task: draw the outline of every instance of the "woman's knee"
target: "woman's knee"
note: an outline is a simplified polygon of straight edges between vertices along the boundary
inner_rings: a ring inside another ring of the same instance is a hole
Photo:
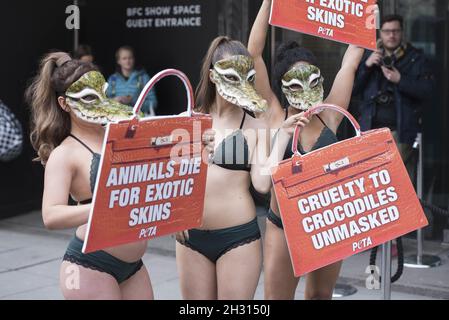
[[[325,288],[312,288],[314,289],[310,289],[306,290],[305,297],[306,300],[331,300],[333,295],[333,289]]]

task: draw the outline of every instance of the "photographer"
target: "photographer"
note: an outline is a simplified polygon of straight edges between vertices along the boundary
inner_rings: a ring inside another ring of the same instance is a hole
[[[403,18],[398,15],[391,15],[384,18],[381,26],[378,50],[374,52],[366,52],[357,72],[353,95],[361,95],[362,100],[359,107],[362,130],[366,130],[387,127],[391,129],[411,178],[415,176],[416,158],[412,156],[414,142],[421,129],[421,115],[425,100],[432,96],[433,82],[433,77],[428,63],[422,52],[403,40]]]

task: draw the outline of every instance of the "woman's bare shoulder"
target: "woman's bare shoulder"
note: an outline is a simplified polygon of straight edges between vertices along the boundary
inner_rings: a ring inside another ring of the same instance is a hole
[[[73,168],[76,163],[76,161],[80,156],[79,150],[81,149],[75,142],[68,138],[66,138],[63,142],[52,151],[47,162],[46,167],[52,166],[68,168]]]

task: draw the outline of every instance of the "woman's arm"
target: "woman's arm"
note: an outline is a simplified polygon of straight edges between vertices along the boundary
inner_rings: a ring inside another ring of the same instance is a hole
[[[297,126],[305,127],[309,123],[309,119],[304,117],[304,112],[293,116],[285,120],[283,124],[274,137],[272,149],[270,151],[270,132],[269,128],[263,127],[265,128],[259,127],[257,131],[257,144],[251,160],[251,177],[253,185],[256,191],[260,193],[265,194],[270,191],[272,186],[271,173],[271,168],[277,165],[282,161],[288,144]]]
[[[335,79],[329,96],[326,98],[325,103],[334,104],[339,106],[347,110],[349,106],[354,85],[355,76],[359,65],[364,53],[364,49],[353,45],[349,45],[343,58],[342,65]],[[323,112],[323,118],[332,131],[336,132],[344,116],[334,111],[327,110]]]
[[[282,108],[271,88],[267,67],[263,59],[263,52],[265,47],[269,24],[269,19],[271,7],[271,0],[264,0],[258,14],[251,31],[248,43],[248,49],[255,63],[256,75],[256,89],[261,96],[268,102],[270,108],[277,107],[283,112]]]
[[[57,148],[52,152],[45,169],[45,178],[43,199],[42,208],[42,213],[44,225],[50,230],[63,229],[68,229],[80,226],[87,223],[91,205],[73,206],[68,206],[67,204],[70,193],[70,188],[73,175],[73,168],[71,164],[70,159],[65,150]]]

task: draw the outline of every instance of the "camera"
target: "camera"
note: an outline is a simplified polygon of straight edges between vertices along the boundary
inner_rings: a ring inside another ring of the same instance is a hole
[[[382,65],[386,67],[387,68],[392,69],[394,66],[395,60],[393,56],[384,56],[381,61]]]

